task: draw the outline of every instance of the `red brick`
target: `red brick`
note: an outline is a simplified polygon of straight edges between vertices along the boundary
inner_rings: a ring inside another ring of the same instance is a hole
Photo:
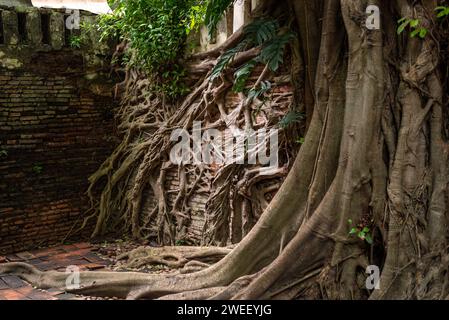
[[[2,290],[2,296],[7,300],[28,300],[25,295],[15,290],[11,289],[9,290]]]
[[[7,255],[6,258],[9,262],[18,262],[22,260],[22,259],[17,256],[14,254],[9,254],[11,255]]]
[[[104,269],[105,267],[106,266],[99,264],[91,263],[89,264],[84,265],[80,266],[83,267],[87,269],[88,270],[93,270]]]
[[[85,242],[81,243],[76,243],[73,245],[79,249],[83,249],[92,248],[92,245],[90,243]]]
[[[32,293],[34,289],[32,288],[34,287],[28,286],[24,286],[26,287],[22,287],[15,290],[25,296],[27,296]]]
[[[9,275],[2,275],[0,279],[10,288],[15,289],[23,287],[27,285],[24,281],[19,278],[20,277]]]
[[[33,251],[34,256],[38,258],[47,257],[49,257],[63,252],[61,249],[53,247],[53,248],[42,249],[37,251]]]
[[[4,69],[0,70],[0,109],[2,140],[8,154],[0,166],[1,185],[9,187],[0,192],[0,255],[32,249],[37,244],[56,244],[61,242],[73,228],[75,223],[82,221],[89,207],[89,200],[85,193],[89,183],[87,177],[91,175],[112,152],[115,142],[104,137],[113,135],[113,117],[106,121],[104,111],[115,104],[112,97],[103,94],[113,88],[113,84],[108,82],[93,92],[89,83],[80,82],[85,76],[82,64],[72,63],[74,59],[81,59],[81,55],[56,51],[43,54],[40,64],[26,62],[18,69],[11,71]],[[67,75],[65,62],[79,67],[75,67],[73,74]],[[88,248],[90,246],[71,246],[63,248],[68,251]],[[55,252],[38,252],[37,258],[53,255]],[[10,259],[10,261],[30,260],[34,257],[22,256],[21,259]],[[89,234],[94,225],[91,223],[85,234]],[[32,169],[37,165],[42,166],[42,170]]]
[[[35,258],[35,256],[29,252],[27,251],[23,251],[25,252],[16,253],[16,256],[23,260],[30,260]]]
[[[71,251],[69,253],[74,256],[83,256],[91,252],[92,251],[88,248],[84,249],[79,249]]]
[[[71,244],[69,245],[65,245],[58,247],[67,252],[70,252],[74,250],[78,249],[75,245]],[[63,208],[67,205],[60,205],[56,206],[59,208]]]

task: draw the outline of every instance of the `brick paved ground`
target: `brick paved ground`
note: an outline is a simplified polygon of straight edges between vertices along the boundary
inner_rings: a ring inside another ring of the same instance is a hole
[[[76,243],[78,244],[66,245],[31,251],[27,251],[4,256],[0,256],[0,263],[11,262],[25,262],[33,265],[43,271],[54,270],[61,271],[65,271],[68,266],[76,265],[82,270],[110,270],[107,268],[112,262],[100,257],[96,252],[97,247],[88,243]],[[35,289],[30,285],[19,278],[15,276],[0,274],[0,300],[60,300],[83,299],[89,299],[86,297],[82,297],[55,290],[41,290]]]

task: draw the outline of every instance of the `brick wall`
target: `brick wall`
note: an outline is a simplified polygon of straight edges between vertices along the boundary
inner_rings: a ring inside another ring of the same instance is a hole
[[[89,206],[88,199],[85,195],[88,185],[88,178],[108,156],[115,145],[113,117],[112,81],[106,77],[102,71],[103,66],[92,64],[86,67],[85,60],[86,52],[69,48],[35,47],[28,45],[14,47],[8,43],[0,46],[0,61],[16,61],[7,65],[0,63],[0,254],[61,242],[73,227],[81,222]],[[9,11],[9,17],[15,12]]]

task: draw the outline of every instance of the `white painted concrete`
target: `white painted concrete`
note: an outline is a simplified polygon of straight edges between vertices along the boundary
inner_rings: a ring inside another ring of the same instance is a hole
[[[99,14],[111,12],[111,10],[106,0],[32,0],[33,6],[38,7],[56,8],[60,8],[77,9],[84,10]]]
[[[238,0],[234,3],[233,18],[233,32],[235,32],[241,27],[245,24],[245,0]]]

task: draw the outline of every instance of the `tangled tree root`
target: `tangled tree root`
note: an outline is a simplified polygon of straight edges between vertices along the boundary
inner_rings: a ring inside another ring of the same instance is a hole
[[[214,266],[202,271],[186,274],[178,273],[153,275],[145,273],[129,272],[80,272],[79,286],[74,286],[70,279],[70,274],[54,271],[43,272],[28,264],[21,263],[8,263],[0,265],[0,274],[14,274],[38,288],[43,289],[52,288],[69,292],[76,294],[135,299],[149,298],[154,299],[165,297],[164,299],[203,299],[225,294],[226,295],[247,284],[251,277],[245,276],[237,280],[228,288],[227,284],[231,283],[230,277],[218,271]],[[201,252],[197,251],[191,255],[207,256],[217,254],[217,251]]]
[[[238,101],[231,106],[225,102],[232,99],[232,82],[229,78],[233,71],[257,56],[260,51],[258,47],[248,48],[237,55],[220,78],[210,81],[210,74],[221,53],[243,38],[243,32],[239,31],[220,47],[211,52],[194,55],[189,66],[193,91],[179,103],[171,103],[152,91],[151,82],[144,75],[132,70],[128,70],[118,118],[123,138],[122,142],[113,153],[89,179],[91,183],[88,193],[92,201],[92,213],[88,219],[96,218],[96,226],[93,235],[97,236],[109,231],[131,233],[135,239],[153,239],[162,245],[174,245],[179,241],[205,245],[226,245],[228,241],[236,243],[242,239],[254,225],[287,174],[291,161],[296,151],[295,142],[289,142],[287,135],[299,125],[295,124],[289,130],[281,128],[279,140],[280,150],[280,168],[270,172],[258,173],[264,166],[259,164],[239,165],[235,163],[218,164],[218,160],[199,166],[186,164],[178,166],[170,161],[169,154],[175,144],[170,135],[177,129],[192,130],[193,121],[201,121],[203,128],[233,132],[264,128],[268,131],[276,127],[282,117],[295,108],[292,92],[282,92],[283,86],[290,85],[288,70],[281,70],[283,76],[269,73],[267,67],[259,66],[249,80],[255,90],[263,80],[271,79],[272,90],[257,98],[248,97],[243,93],[234,94]],[[204,226],[198,228],[201,235],[193,237],[188,231],[194,217],[200,209],[193,205],[195,195],[206,197]],[[175,171],[178,179],[175,191],[166,186],[170,183],[169,172]],[[98,186],[101,190],[99,202],[94,191]],[[151,194],[155,203],[147,203]],[[235,139],[240,141],[245,138],[236,135]],[[258,142],[261,146],[268,141],[268,136],[264,142]]]
[[[297,19],[303,33],[301,40],[305,62],[318,58],[315,82],[314,110],[305,140],[285,181],[256,224],[237,246],[216,263],[201,271],[184,274],[153,275],[137,273],[103,273],[89,272],[81,274],[83,288],[78,290],[94,294],[111,294],[135,299],[154,298],[294,299],[299,298],[354,299],[447,299],[449,295],[448,275],[449,251],[449,136],[447,98],[448,78],[445,61],[440,57],[436,40],[437,30],[424,39],[412,38],[405,34],[398,39],[396,28],[399,17],[417,18],[427,28],[434,26],[433,1],[417,1],[315,0],[290,2],[298,18],[310,10],[321,19]],[[38,286],[64,288],[66,274],[56,272],[42,272],[23,264],[0,265],[0,273],[14,273]],[[368,30],[365,25],[367,4],[379,5],[382,13],[382,30]],[[364,286],[366,265],[376,265],[381,273],[378,291]],[[239,168],[227,168],[225,178]],[[218,203],[224,204],[223,197],[216,197]]]
[[[187,246],[165,247],[145,247],[143,246],[119,256],[117,260],[122,260],[126,259],[128,261],[122,266],[125,268],[140,268],[144,266],[155,265],[164,265],[174,269],[181,269],[180,273],[188,273],[201,270],[210,266],[211,263],[214,263],[226,256],[232,249],[231,248],[215,247],[191,247]]]

